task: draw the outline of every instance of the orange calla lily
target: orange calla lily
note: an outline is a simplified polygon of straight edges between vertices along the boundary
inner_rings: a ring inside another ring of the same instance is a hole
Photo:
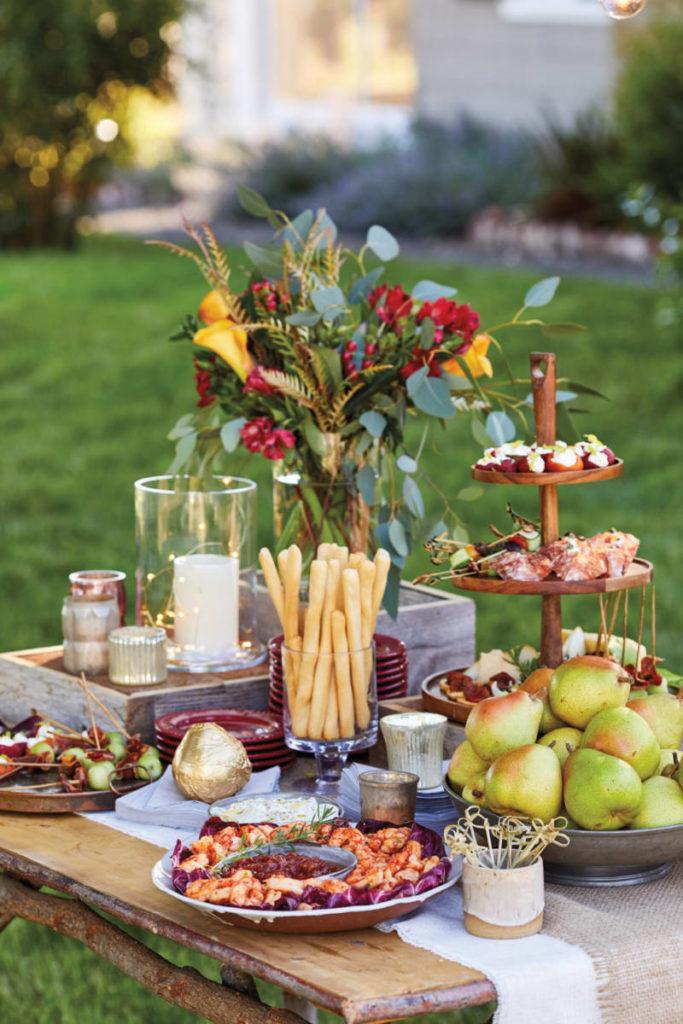
[[[476,378],[485,375],[489,377],[493,377],[493,368],[487,354],[491,341],[491,337],[484,333],[476,335],[470,348],[462,357],[470,372]],[[442,369],[452,375],[465,377],[466,375],[457,358],[452,358],[442,364]]]
[[[211,290],[205,295],[198,308],[198,318],[205,324],[209,325],[227,318],[229,314],[229,308],[223,295],[217,290]]]
[[[193,342],[200,347],[212,351],[231,367],[243,382],[247,375],[257,365],[247,349],[248,336],[245,330],[225,319],[223,319],[199,330],[194,336]]]

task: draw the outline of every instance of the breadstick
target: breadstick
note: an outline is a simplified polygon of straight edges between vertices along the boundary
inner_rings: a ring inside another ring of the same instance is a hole
[[[367,697],[367,687],[365,677],[365,664],[362,640],[359,573],[355,570],[350,568],[343,571],[343,586],[347,633],[349,647],[356,722],[361,729],[365,729],[369,723],[369,709]]]
[[[373,589],[376,572],[376,568],[374,563],[365,558],[359,567],[360,589],[361,623],[362,646],[366,651],[364,656],[366,693],[368,689],[372,668],[372,653],[371,649],[374,631],[373,596]]]
[[[354,700],[350,672],[345,616],[341,611],[335,610],[332,614],[332,631],[338,710],[341,736],[345,738],[353,737],[355,730]]]
[[[333,672],[331,682],[328,693],[328,701],[323,732],[323,735],[326,740],[332,740],[339,739],[340,735],[338,707],[336,686]]]
[[[274,561],[271,553],[268,548],[264,547],[259,551],[259,561],[270,597],[282,627],[284,622],[284,590]]]
[[[317,560],[329,561],[332,556],[330,550],[332,547],[331,543],[324,542],[319,545],[317,551]]]
[[[277,556],[277,563],[280,576],[283,586],[286,578],[287,562],[289,548],[280,551]]]
[[[288,705],[290,709],[290,715],[293,715],[293,710],[295,705],[296,691],[296,681],[298,673],[298,664],[302,647],[302,637],[296,636],[291,639],[289,647],[286,652],[287,656],[284,667],[285,681],[287,692]]]
[[[297,699],[306,703],[310,702],[313,688],[314,672],[319,648],[321,615],[325,597],[326,581],[328,570],[328,563],[315,559],[311,564],[309,579],[309,601],[305,618],[303,638],[303,647],[299,677],[297,687]]]
[[[332,665],[332,613],[335,609],[338,587],[339,563],[336,559],[327,563],[327,572],[320,628],[319,655],[315,668],[308,727],[308,736],[317,739],[322,738],[329,702],[330,680]]]
[[[340,562],[340,572],[342,573],[348,567],[349,561],[349,552],[348,547],[344,546],[338,546],[336,556]]]
[[[292,545],[287,552],[286,562],[283,558],[284,568],[284,625],[285,641],[289,647],[291,639],[299,634],[299,595],[300,591],[302,559],[300,550],[296,545]]]
[[[348,562],[348,567],[354,569],[359,570],[360,566],[365,560],[365,555],[361,552],[354,552],[349,555]]]
[[[379,548],[375,555],[374,562],[376,568],[376,572],[373,587],[373,620],[372,633],[374,634],[376,627],[376,622],[381,606],[387,581],[388,575],[391,565],[391,559],[389,554],[385,549]]]

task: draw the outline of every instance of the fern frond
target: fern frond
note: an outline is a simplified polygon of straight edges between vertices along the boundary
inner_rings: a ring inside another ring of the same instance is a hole
[[[314,408],[314,402],[312,396],[306,387],[295,374],[287,373],[283,371],[275,370],[262,370],[263,379],[280,393],[295,400],[300,404],[308,408]]]
[[[211,255],[213,266],[221,279],[225,288],[229,290],[229,281],[230,271],[226,255],[218,243],[215,234],[209,224],[205,222],[201,225],[207,243],[208,249]]]
[[[200,272],[210,285],[214,284],[212,269],[195,253],[185,247],[163,240],[148,240],[144,243],[146,244],[162,248],[178,256],[189,259],[197,266]]]

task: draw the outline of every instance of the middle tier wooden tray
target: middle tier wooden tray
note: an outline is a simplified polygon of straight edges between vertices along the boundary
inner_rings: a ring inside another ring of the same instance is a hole
[[[653,571],[652,562],[637,557],[622,577],[604,577],[592,580],[585,580],[569,582],[555,578],[536,581],[522,581],[506,580],[482,576],[452,577],[453,586],[458,589],[496,594],[515,595],[572,595],[610,593],[646,585],[651,580]]]
[[[624,463],[620,458],[612,465],[602,468],[561,472],[546,472],[542,473],[522,472],[507,473],[495,470],[485,470],[475,465],[471,467],[473,478],[479,482],[490,484],[540,486],[594,483],[609,480],[622,476]]]

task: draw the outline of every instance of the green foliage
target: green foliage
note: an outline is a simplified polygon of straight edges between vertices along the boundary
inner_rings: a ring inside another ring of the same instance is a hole
[[[621,164],[619,141],[614,129],[606,118],[596,111],[589,111],[578,116],[573,125],[567,127],[549,122],[538,141],[541,187],[536,204],[536,213],[544,220],[561,222],[569,221],[589,227],[604,227],[620,223],[623,218],[619,203],[620,195],[630,181]]]
[[[616,126],[622,148],[624,165],[630,181],[644,181],[649,183],[658,195],[670,201],[680,201],[683,196],[683,166],[681,162],[683,145],[683,3],[678,2],[661,5],[653,4],[651,17],[640,30],[629,34],[624,40],[624,59],[616,93]]]
[[[0,8],[0,237],[5,245],[74,244],[76,219],[84,212],[96,186],[106,179],[113,162],[125,160],[128,149],[125,127],[131,90],[144,87],[161,96],[170,92],[168,28],[183,12],[184,0],[92,0],[41,0],[37,5],[16,0],[4,0]],[[98,122],[111,118],[121,129],[113,141],[101,141],[94,132]]]

